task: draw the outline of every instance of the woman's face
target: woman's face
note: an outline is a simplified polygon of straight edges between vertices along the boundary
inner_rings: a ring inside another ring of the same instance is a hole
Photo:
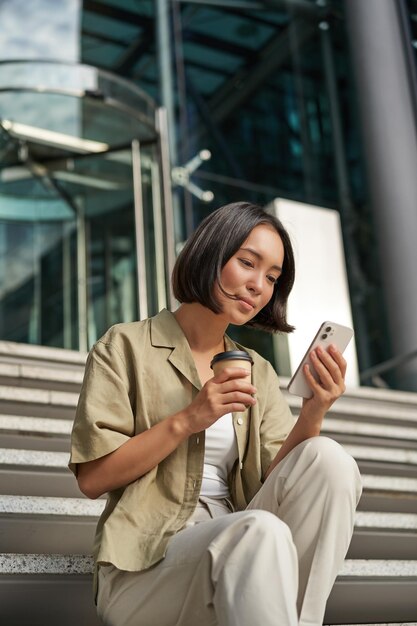
[[[275,283],[281,274],[284,258],[284,247],[280,237],[273,227],[265,224],[255,227],[239,249],[224,266],[221,273],[221,285],[227,293],[238,298],[237,300],[231,299],[224,295],[218,287],[216,287],[216,297],[221,304],[223,310],[222,315],[226,315],[229,323],[240,325],[245,324],[257,314],[269,301],[273,294]]]

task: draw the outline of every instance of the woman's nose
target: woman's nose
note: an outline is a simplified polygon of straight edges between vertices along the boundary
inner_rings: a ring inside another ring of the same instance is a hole
[[[248,282],[247,286],[248,290],[252,293],[258,294],[259,295],[262,291],[262,278],[260,277],[253,278]]]

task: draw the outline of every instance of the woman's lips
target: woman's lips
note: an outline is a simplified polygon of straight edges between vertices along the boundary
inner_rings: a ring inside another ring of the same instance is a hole
[[[241,298],[240,297],[238,301],[241,305],[243,309],[244,308],[247,311],[253,311],[254,307],[251,303]]]

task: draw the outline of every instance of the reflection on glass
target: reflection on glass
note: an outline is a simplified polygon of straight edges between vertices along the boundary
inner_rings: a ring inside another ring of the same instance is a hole
[[[156,313],[165,303],[164,264],[164,253],[161,249],[162,226],[158,156],[156,152],[155,103],[135,85],[96,68],[66,63],[35,61],[0,61],[0,339],[86,350],[114,323],[134,321],[140,317],[136,244],[137,220],[140,213],[145,234],[144,273],[149,301],[147,305],[149,314]],[[142,143],[140,161],[142,188],[141,212],[134,193],[131,141]]]
[[[113,324],[139,319],[132,165],[131,151],[127,149],[96,155],[85,155],[68,159],[49,159],[46,176],[35,176],[29,167],[17,166],[4,167],[0,176],[0,308],[1,339],[86,350]],[[158,171],[154,147],[148,147],[141,158],[146,269],[149,315],[155,314],[165,303],[165,292]]]

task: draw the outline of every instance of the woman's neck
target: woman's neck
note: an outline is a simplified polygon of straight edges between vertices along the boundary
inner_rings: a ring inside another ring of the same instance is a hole
[[[198,303],[184,303],[174,312],[174,316],[182,329],[193,352],[213,354],[224,350],[224,335],[227,328],[227,324],[221,315],[216,314],[206,307]]]

